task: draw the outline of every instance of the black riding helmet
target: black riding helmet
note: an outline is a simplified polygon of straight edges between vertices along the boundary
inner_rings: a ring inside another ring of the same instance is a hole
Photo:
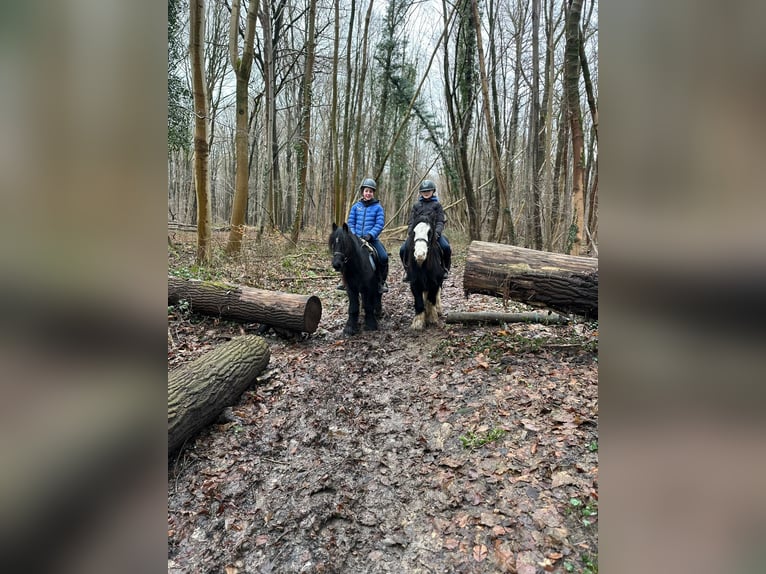
[[[423,180],[423,181],[420,185],[419,189],[419,193],[428,192],[426,191],[431,191],[435,193],[436,189],[436,187],[433,181],[431,180]]]
[[[374,191],[376,191],[376,183],[374,179],[370,178],[365,178],[362,182],[359,187],[360,192],[361,192],[363,188],[370,188]]]

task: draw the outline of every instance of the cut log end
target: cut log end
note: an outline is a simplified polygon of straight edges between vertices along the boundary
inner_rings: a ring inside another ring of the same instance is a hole
[[[322,307],[321,300],[316,296],[310,296],[306,302],[304,314],[304,327],[303,331],[307,333],[314,333],[318,327],[322,314]]]

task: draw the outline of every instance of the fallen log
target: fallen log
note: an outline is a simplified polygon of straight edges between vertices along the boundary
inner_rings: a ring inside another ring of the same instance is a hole
[[[316,332],[323,310],[319,297],[259,289],[252,287],[200,280],[189,280],[168,276],[168,303],[175,304],[182,300],[188,301],[193,311],[244,322],[254,322],[291,331],[311,333]]]
[[[264,338],[254,335],[246,335],[229,341],[191,362],[169,373],[168,378],[168,454],[174,453],[189,439],[218,418],[225,408],[236,403],[242,394],[265,368],[270,358],[270,350]]]
[[[544,307],[565,313],[572,313],[595,319],[598,317],[598,259],[545,252],[508,245],[477,241],[472,241],[468,249],[463,278],[464,294],[479,293],[515,300],[533,306]]]
[[[445,315],[445,323],[484,323],[497,324],[521,322],[551,324],[565,324],[569,322],[569,318],[553,313],[520,312],[516,313],[488,312],[451,312]]]

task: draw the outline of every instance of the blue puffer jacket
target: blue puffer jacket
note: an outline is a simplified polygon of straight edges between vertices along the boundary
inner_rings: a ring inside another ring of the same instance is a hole
[[[368,233],[376,240],[383,229],[385,222],[385,217],[384,210],[377,197],[368,201],[360,200],[354,204],[351,208],[347,222],[350,229],[354,234],[361,237]]]

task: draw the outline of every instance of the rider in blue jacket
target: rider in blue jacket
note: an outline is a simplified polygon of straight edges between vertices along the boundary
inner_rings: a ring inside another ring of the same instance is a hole
[[[388,253],[379,238],[385,223],[385,212],[378,199],[374,197],[377,185],[373,178],[365,178],[360,185],[361,199],[352,206],[347,221],[349,229],[357,236],[364,239],[376,249],[381,266],[384,271],[383,276],[387,276],[388,264]],[[383,282],[378,289],[383,293],[389,291],[387,283]],[[339,289],[345,288],[340,284]]]

